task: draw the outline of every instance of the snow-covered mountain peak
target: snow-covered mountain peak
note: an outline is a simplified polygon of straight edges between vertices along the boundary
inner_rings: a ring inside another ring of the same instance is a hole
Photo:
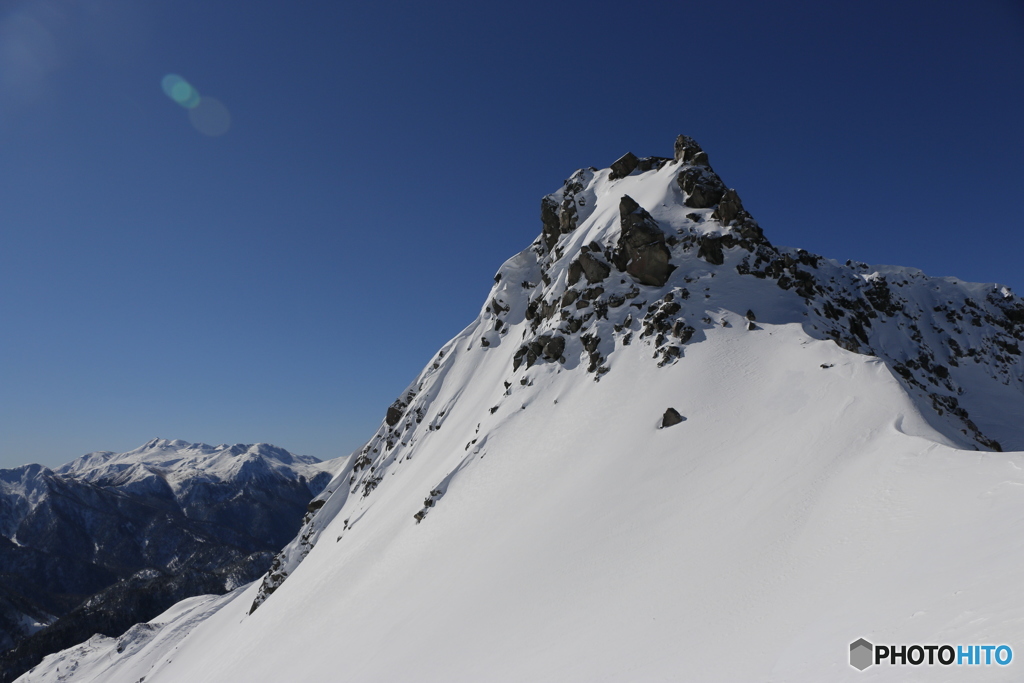
[[[53,470],[39,465],[31,465],[0,471],[0,493],[5,496],[10,510],[0,510],[0,532],[13,538],[13,529],[55,490],[70,482],[117,489],[140,495],[171,495],[181,506],[194,507],[209,503],[211,492],[223,490],[226,495],[232,490],[270,478],[295,484],[315,495],[343,463],[338,460],[323,462],[312,456],[295,455],[274,445],[262,443],[213,446],[181,440],[154,439],[139,447],[123,453],[103,451],[89,453]]]
[[[973,618],[974,610],[998,604],[1001,625],[1022,623],[1024,591],[1018,588],[1019,552],[994,552],[1016,546],[1022,454],[991,452],[1024,448],[1024,359],[1024,305],[1005,287],[928,276],[914,269],[839,261],[772,244],[693,139],[679,136],[672,158],[625,155],[605,169],[581,168],[541,201],[541,235],[502,265],[476,319],[443,347],[386,411],[376,432],[310,504],[300,533],[277,557],[261,583],[219,600],[183,606],[154,621],[151,637],[122,658],[115,640],[90,643],[47,660],[27,681],[54,680],[60,667],[79,666],[76,680],[130,681],[331,679],[372,680],[843,680],[845,647],[859,636],[878,642],[1016,642],[1024,631]]]
[[[542,234],[529,250],[503,265],[481,317],[495,329],[482,333],[481,342],[489,348],[499,343],[506,325],[513,327],[525,319],[529,324],[514,358],[514,365],[553,361],[573,364],[572,357],[583,356],[588,370],[599,376],[613,367],[607,361],[615,346],[643,339],[661,364],[678,362],[688,344],[700,341],[709,329],[725,320],[715,312],[752,313],[760,324],[798,323],[815,338],[832,340],[847,350],[881,357],[935,417],[934,424],[954,442],[987,449],[1024,447],[1014,425],[1024,373],[1020,343],[1024,338],[1024,306],[1008,288],[993,284],[970,284],[951,278],[930,278],[917,269],[832,261],[802,250],[774,247],[738,197],[710,167],[707,155],[692,138],[677,138],[674,158],[623,156],[608,169],[580,169],[541,202]],[[1000,398],[993,402],[974,375],[987,375]]]
[[[241,478],[277,473],[286,477],[299,476],[310,479],[325,471],[330,471],[335,464],[324,465],[316,457],[296,455],[270,444],[222,444],[215,446],[178,440],[154,439],[139,447],[123,453],[97,452],[87,454],[55,470],[59,474],[95,483],[116,481],[119,485],[131,480],[156,476],[174,486],[181,481],[232,481]]]
[[[390,408],[377,432],[313,504],[320,509],[275,564],[253,606],[259,606],[303,559],[331,519],[370,496],[417,453],[416,444],[442,428],[455,410],[480,412],[464,446],[468,459],[483,452],[491,433],[508,419],[511,404],[529,406],[535,385],[568,381],[554,376],[572,372],[600,381],[620,365],[630,369],[638,354],[658,369],[684,364],[688,351],[711,339],[714,346],[753,334],[755,340],[791,327],[810,340],[831,342],[840,350],[879,359],[918,408],[933,440],[968,449],[1024,449],[1024,436],[1016,417],[1024,412],[1024,305],[1005,287],[928,276],[916,269],[829,260],[800,249],[774,247],[738,197],[711,168],[707,155],[692,138],[678,136],[673,158],[623,156],[606,169],[584,168],[573,173],[559,190],[541,198],[541,233],[531,246],[503,263],[476,321],[446,345]],[[416,519],[425,518],[462,465],[431,488]],[[480,392],[478,405],[464,398],[470,387]],[[453,375],[467,386],[452,390]]]

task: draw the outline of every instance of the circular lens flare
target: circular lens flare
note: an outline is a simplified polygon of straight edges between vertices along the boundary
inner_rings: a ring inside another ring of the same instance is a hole
[[[212,97],[202,97],[194,108],[190,108],[188,114],[190,122],[199,132],[212,137],[220,136],[227,132],[231,124],[230,112],[222,102]]]
[[[193,109],[199,105],[201,99],[199,93],[190,83],[180,76],[176,74],[168,74],[162,79],[161,84],[163,90],[168,97],[186,109]]]

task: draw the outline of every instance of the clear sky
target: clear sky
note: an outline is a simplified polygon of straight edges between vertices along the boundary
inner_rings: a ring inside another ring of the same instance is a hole
[[[913,266],[935,275],[1006,284],[1024,295],[1024,190],[1024,4],[1017,0],[860,2],[431,3],[253,0],[241,4],[190,0],[7,0],[0,5],[0,468],[34,461],[54,466],[92,450],[128,450],[154,437],[221,443],[264,441],[324,459],[346,454],[371,435],[389,405],[441,345],[476,317],[499,266],[539,234],[539,201],[579,166],[605,167],[623,153],[670,156],[677,133],[695,136],[775,244],[801,247],[832,258]],[[200,109],[186,110],[165,93],[161,82],[176,73],[199,93]]]

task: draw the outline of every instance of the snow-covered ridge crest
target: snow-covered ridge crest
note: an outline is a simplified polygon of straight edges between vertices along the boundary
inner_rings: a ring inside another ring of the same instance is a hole
[[[678,136],[672,158],[625,155],[606,169],[586,168],[575,171],[558,191],[541,198],[541,233],[531,246],[504,263],[476,320],[448,343],[389,409],[377,432],[312,504],[302,532],[277,558],[252,607],[257,608],[299,564],[337,514],[356,520],[370,497],[456,409],[480,411],[482,425],[498,406],[459,406],[459,390],[441,406],[435,401],[453,363],[476,364],[490,353],[510,357],[498,381],[505,397],[512,397],[530,382],[528,371],[537,364],[590,373],[596,382],[615,367],[615,356],[626,346],[641,344],[660,367],[681,362],[688,348],[705,340],[715,328],[740,325],[753,334],[768,326],[796,324],[813,339],[830,340],[846,351],[879,357],[902,384],[933,428],[958,447],[983,450],[1024,449],[1016,417],[1024,413],[1024,304],[1005,286],[929,277],[918,269],[833,261],[803,250],[773,246],[733,189],[728,187],[711,167],[708,156],[691,137]],[[442,496],[460,464],[428,491],[415,520],[421,521]],[[482,449],[488,435],[478,427],[465,446],[467,460]]]
[[[53,471],[58,474],[97,484],[123,485],[156,475],[176,489],[184,482],[225,482],[267,476],[312,478],[334,467],[335,463],[325,466],[315,457],[294,454],[270,444],[222,444],[214,446],[206,444],[156,438],[135,449],[124,453],[100,452],[89,453]]]
[[[0,492],[7,500],[7,514],[0,515],[0,534],[13,538],[13,530],[52,489],[48,482],[64,480],[80,482],[102,487],[138,492],[153,488],[166,489],[184,505],[198,487],[223,484],[237,485],[268,478],[299,481],[308,486],[312,492],[320,492],[326,476],[332,476],[344,462],[337,460],[322,462],[313,456],[297,455],[270,444],[224,444],[212,446],[206,444],[156,438],[135,449],[122,453],[103,451],[88,453],[62,466],[52,469],[34,464],[0,471]]]

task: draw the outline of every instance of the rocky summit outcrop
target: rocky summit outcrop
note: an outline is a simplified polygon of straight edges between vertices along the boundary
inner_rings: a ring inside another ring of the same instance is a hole
[[[708,156],[694,139],[688,136],[682,135],[678,135],[674,145],[674,160],[679,163],[696,166],[702,166],[709,167]]]
[[[530,288],[523,314],[535,335],[558,333],[567,337],[567,358],[575,347],[598,377],[608,370],[607,353],[638,338],[654,344],[654,355],[662,365],[681,358],[686,344],[701,340],[701,327],[715,323],[705,310],[715,299],[716,287],[703,287],[700,298],[690,298],[693,283],[720,274],[719,268],[769,283],[797,297],[806,330],[852,351],[879,356],[955,438],[966,436],[977,447],[997,449],[1002,445],[972,418],[971,400],[955,377],[964,357],[985,367],[992,379],[1006,385],[1020,380],[1020,346],[1024,338],[1024,307],[1010,291],[996,286],[971,286],[925,276],[911,269],[881,269],[854,262],[839,264],[799,249],[780,249],[772,245],[739,196],[711,167],[707,154],[694,139],[681,134],[675,141],[673,160],[625,154],[607,170],[580,169],[567,180],[562,190],[542,199],[546,217],[542,237],[534,246],[542,287]],[[618,203],[618,224],[599,229],[591,218],[599,201]],[[675,184],[656,205],[633,198],[636,188],[660,186],[668,178]],[[521,358],[544,357],[529,351],[536,344],[528,339],[521,343]],[[894,328],[913,350],[891,340]],[[761,328],[750,319],[743,323],[751,332]],[[629,277],[615,281],[615,271]]]
[[[129,453],[94,452],[54,470],[36,464],[0,471],[0,635],[6,651],[0,654],[0,683],[12,680],[47,655],[99,633],[116,637],[134,624],[150,619],[183,598],[206,593],[221,593],[254,580],[266,572],[276,551],[296,535],[309,499],[321,491],[332,475],[316,458],[295,455],[268,444],[211,446],[156,439]]]

